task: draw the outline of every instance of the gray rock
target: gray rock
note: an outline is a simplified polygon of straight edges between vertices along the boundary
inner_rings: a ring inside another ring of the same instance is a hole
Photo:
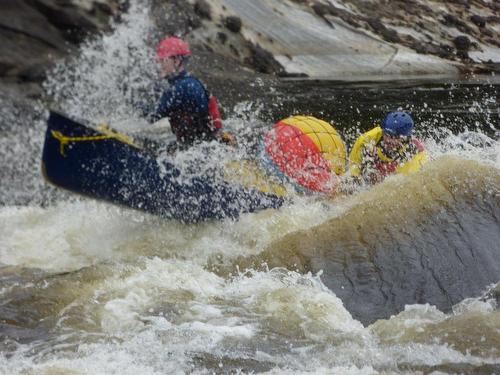
[[[398,43],[400,40],[398,33],[395,30],[387,28],[380,20],[381,19],[373,18],[369,18],[367,21],[371,28],[377,33],[381,35],[384,39],[385,40],[392,43]]]
[[[26,0],[26,2],[41,13],[51,25],[60,30],[65,39],[73,43],[81,43],[89,33],[95,33],[98,29],[97,24],[77,8],[69,8],[60,6],[49,0]]]
[[[61,46],[59,47],[47,43],[43,40],[32,37],[29,33],[25,33],[16,31],[4,29],[0,31],[0,66],[3,66],[0,70],[0,76],[15,76],[27,69],[34,69],[33,66],[38,64],[46,68],[54,59],[61,58],[64,54],[63,49],[65,42],[61,38]],[[31,75],[27,75],[22,79],[26,79]],[[48,34],[44,36],[47,38]]]
[[[466,36],[462,35],[454,38],[453,42],[456,47],[458,51],[468,51],[472,45],[470,39]]]
[[[207,0],[196,0],[195,4],[194,5],[194,12],[202,18],[210,20],[212,19],[211,14],[211,9],[210,5],[205,1]]]
[[[50,47],[58,49],[65,44],[65,41],[56,27],[49,22],[45,16],[22,0],[2,0],[0,3],[0,33],[8,32],[9,36],[14,34],[23,35],[32,39],[33,43],[43,44]]]
[[[240,32],[242,27],[242,23],[241,18],[234,16],[229,16],[224,19],[224,24],[227,29],[235,33],[239,33]]]
[[[490,16],[489,15],[486,19],[487,22],[490,23],[496,23],[494,24],[500,23],[500,16],[494,15]]]
[[[449,59],[452,59],[453,57],[454,48],[452,46],[445,44],[440,44],[439,47],[437,54],[438,55],[441,57]]]
[[[412,47],[418,52],[424,54],[429,54],[436,55],[443,58],[452,59],[454,58],[454,48],[448,45],[444,44],[437,45],[430,43],[423,43],[418,42]]]
[[[472,15],[470,18],[471,22],[472,22],[477,26],[482,28],[486,26],[486,20],[485,18],[478,15]]]
[[[248,64],[254,68],[257,72],[269,74],[274,74],[282,72],[284,70],[280,63],[275,60],[273,55],[269,51],[265,50],[258,45],[254,45],[250,44],[251,56],[247,61]]]
[[[453,39],[453,43],[457,49],[457,55],[460,59],[465,60],[470,60],[469,54],[468,52],[472,44],[469,38],[464,35],[460,35]]]
[[[218,32],[217,34],[217,38],[220,43],[224,44],[226,43],[228,38],[227,36],[228,35],[223,32]]]
[[[492,38],[494,35],[494,33],[489,29],[485,27],[483,28],[481,28],[481,32],[484,36]],[[496,43],[491,43],[494,44]]]
[[[109,16],[115,7],[111,6],[116,0],[109,0],[109,4],[94,5],[90,10],[77,7],[71,1],[53,0],[1,0],[0,5],[0,76],[16,77],[21,82],[34,82],[41,83],[45,77],[45,71],[58,59],[75,50],[76,45],[84,40],[91,33],[95,33],[106,26]]]
[[[469,0],[449,0],[450,3],[454,3],[458,5],[460,5],[468,9],[470,8]]]
[[[452,14],[446,13],[443,17],[442,23],[448,26],[453,26],[457,28],[459,30],[466,33],[471,33],[472,31],[470,27],[456,16]]]

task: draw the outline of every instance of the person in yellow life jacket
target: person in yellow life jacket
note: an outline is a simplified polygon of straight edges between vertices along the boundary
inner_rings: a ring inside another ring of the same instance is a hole
[[[420,141],[413,136],[414,122],[410,114],[400,111],[397,111],[388,113],[380,125],[361,135],[356,141],[350,152],[349,159],[349,170],[352,181],[359,182],[363,182],[373,184],[380,182],[386,177],[397,170],[399,166],[410,160],[419,153],[424,151],[424,148]]]

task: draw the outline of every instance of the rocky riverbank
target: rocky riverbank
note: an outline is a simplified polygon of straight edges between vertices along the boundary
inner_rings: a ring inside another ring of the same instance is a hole
[[[69,55],[76,53],[78,45],[88,37],[99,32],[109,30],[109,17],[119,16],[120,8],[116,0],[91,1],[27,0],[5,0],[0,3],[0,81],[3,93],[8,91],[11,95],[17,91],[24,95],[35,97],[39,97],[41,93],[40,86],[54,62]]]
[[[239,85],[226,85],[227,89],[218,93],[223,101],[227,98],[248,98],[266,91],[265,87],[276,82],[276,77],[297,76],[317,78],[359,79],[377,75],[388,77],[429,74],[491,73],[498,70],[500,59],[500,20],[498,3],[484,0],[442,2],[426,0],[403,1],[283,0],[258,0],[250,2],[237,0],[153,0],[143,6],[150,5],[156,29],[151,42],[163,35],[176,34],[188,39],[196,53],[191,68],[210,84],[218,88],[228,81],[254,82],[257,76],[263,85],[251,85],[245,90]],[[109,32],[111,19],[120,23],[120,15],[127,10],[129,1],[109,0],[5,0],[0,5],[0,79],[3,95],[39,98],[43,92],[41,85],[54,62],[77,53],[78,47],[85,39],[97,34]]]

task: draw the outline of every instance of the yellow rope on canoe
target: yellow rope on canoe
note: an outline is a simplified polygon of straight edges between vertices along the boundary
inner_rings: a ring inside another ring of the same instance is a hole
[[[71,142],[92,141],[97,141],[109,139],[115,139],[121,142],[125,143],[134,147],[139,147],[135,145],[132,139],[122,134],[113,131],[109,129],[107,125],[103,124],[98,126],[97,130],[104,134],[93,136],[88,136],[72,137],[64,135],[60,132],[52,130],[51,135],[60,142],[60,152],[64,157],[64,150],[65,146]]]

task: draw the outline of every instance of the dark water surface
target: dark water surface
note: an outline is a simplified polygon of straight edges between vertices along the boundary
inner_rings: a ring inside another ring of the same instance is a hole
[[[342,82],[335,81],[291,79],[285,80],[276,88],[277,94],[271,95],[269,101],[262,111],[266,119],[270,121],[286,117],[292,114],[302,114],[311,115],[333,123],[336,128],[344,133],[347,141],[353,141],[352,132],[356,130],[363,131],[372,128],[374,124],[379,124],[387,112],[400,108],[411,113],[417,125],[417,131],[424,134],[437,127],[450,129],[455,132],[462,132],[466,130],[480,130],[491,136],[497,136],[500,123],[500,108],[498,94],[500,86],[500,79],[495,76],[478,76],[459,80],[454,77],[418,77],[411,79],[400,78],[388,81],[382,76],[379,81],[374,76],[364,81]]]

